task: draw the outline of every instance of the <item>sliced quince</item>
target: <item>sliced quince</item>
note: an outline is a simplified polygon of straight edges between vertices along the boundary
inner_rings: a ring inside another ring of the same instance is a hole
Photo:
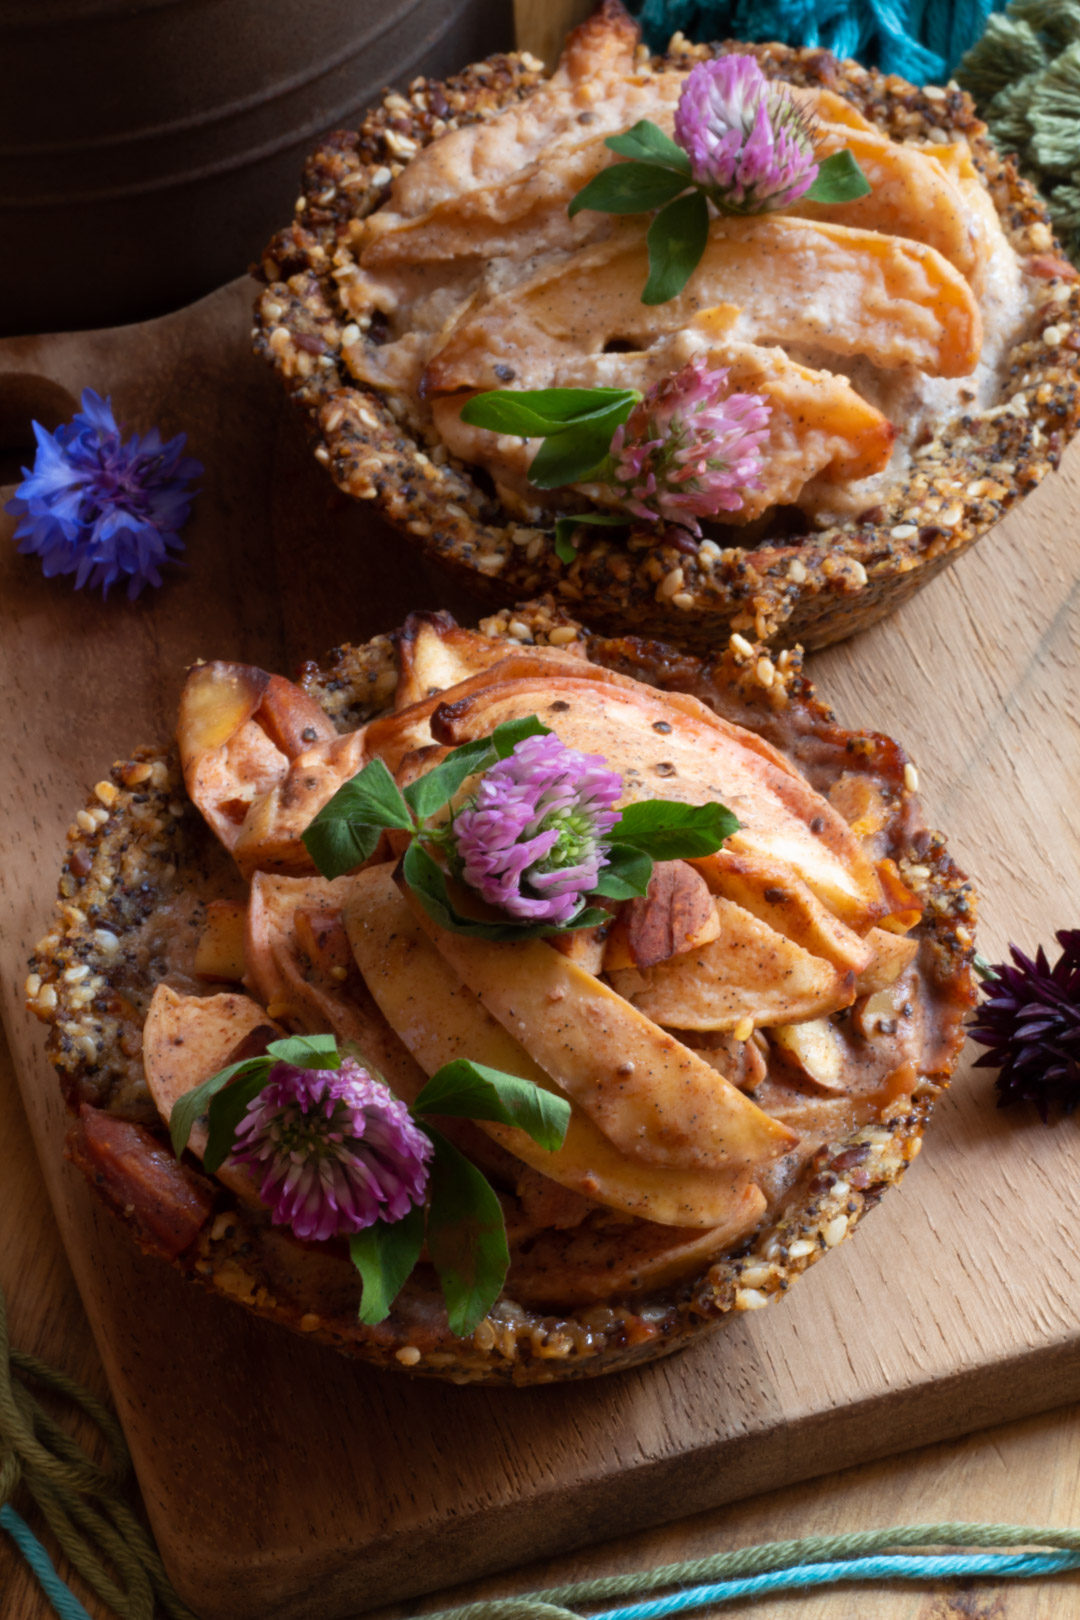
[[[852,202],[827,204],[800,199],[791,210],[802,217],[913,239],[937,250],[978,292],[984,280],[990,246],[978,215],[973,217],[961,191],[939,160],[928,150],[891,141],[879,132],[861,132],[827,123],[820,125],[814,151],[820,162],[844,148],[852,152],[872,188],[869,194]]]
[[[518,1076],[563,1095],[552,1079],[463,983],[429,939],[395,883],[391,865],[370,868],[351,879],[352,891],[345,908],[345,923],[356,960],[376,1002],[428,1075],[452,1059],[467,1058]],[[564,1187],[624,1213],[667,1226],[710,1228],[737,1218],[746,1207],[743,1184],[735,1172],[664,1168],[621,1153],[579,1106],[573,1104],[564,1146],[552,1153],[540,1148],[525,1132],[486,1121],[482,1129],[521,1160]]]
[[[823,221],[773,215],[713,221],[704,255],[683,292],[665,303],[649,307],[640,301],[649,268],[644,227],[629,226],[607,241],[587,246],[503,292],[468,305],[425,370],[422,388],[427,396],[500,386],[492,358],[497,352],[501,366],[527,366],[538,351],[547,352],[553,364],[574,353],[601,353],[610,341],[629,341],[641,349],[689,324],[698,310],[724,302],[736,304],[742,313],[731,335],[739,341],[804,345],[846,356],[864,355],[884,369],[913,365],[932,375],[967,376],[978,361],[982,338],[980,311],[966,280],[940,253],[922,243]]]
[[[246,877],[258,870],[288,873],[314,872],[314,864],[302,840],[303,831],[343,784],[360,771],[367,760],[366,730],[362,729],[318,743],[293,759],[282,777],[252,802],[232,846],[233,857]]]
[[[762,1026],[810,1019],[851,1004],[855,996],[855,976],[810,953],[729,900],[716,899],[719,933],[713,941],[691,952],[647,969],[624,969],[611,974],[614,989],[653,1022],[668,1028],[693,1031],[730,1031],[742,1025]]]
[[[841,920],[863,932],[887,910],[877,875],[843,818],[764,740],[716,716],[697,700],[684,694],[659,694],[638,682],[595,683],[561,672],[544,681],[529,678],[502,683],[495,669],[491,683],[439,708],[434,716],[440,740],[454,745],[490,733],[498,723],[535,713],[571,747],[602,756],[623,778],[625,802],[660,797],[695,804],[721,801],[738,816],[742,826],[724,847],[791,868]]]
[[[330,1030],[341,1040],[354,1041],[373,1070],[385,1076],[395,1092],[409,1102],[419,1093],[426,1077],[386,1022],[352,963],[351,951],[335,951],[331,936],[335,928],[344,932],[341,910],[350,893],[350,879],[297,878],[257,872],[252,882],[248,914],[246,954],[251,985],[275,1015],[292,1030],[307,1032]]]

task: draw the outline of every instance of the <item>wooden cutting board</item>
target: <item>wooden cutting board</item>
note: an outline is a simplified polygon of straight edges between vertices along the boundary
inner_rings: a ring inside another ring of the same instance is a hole
[[[17,445],[32,409],[52,423],[88,383],[110,395],[128,424],[185,430],[207,468],[182,571],[137,604],[78,595],[16,554],[0,528],[0,665],[6,702],[5,765],[0,774],[0,954],[4,1016],[49,1191],[134,1455],[151,1522],[174,1581],[204,1620],[327,1620],[845,1465],[1080,1397],[1080,1184],[1076,1119],[1045,1130],[1030,1112],[997,1113],[986,1076],[962,1068],[903,1187],[779,1305],[741,1319],[677,1359],[598,1382],[533,1391],[457,1389],[375,1374],[211,1299],[136,1253],[60,1156],[63,1112],[37,1024],[21,1009],[26,954],[48,922],[64,831],[84,792],[118,756],[169,731],[183,667],[198,655],[231,657],[289,670],[337,642],[394,626],[409,607],[471,609],[366,512],[335,497],[271,379],[248,353],[250,285],[240,281],[178,315],[131,329],[0,343],[0,438]],[[846,723],[896,731],[917,759],[926,802],[983,893],[983,949],[996,956],[1009,936],[1029,947],[1080,919],[1080,737],[1077,722],[1080,446],[1062,470],[978,548],[884,625],[813,660],[813,674]]]

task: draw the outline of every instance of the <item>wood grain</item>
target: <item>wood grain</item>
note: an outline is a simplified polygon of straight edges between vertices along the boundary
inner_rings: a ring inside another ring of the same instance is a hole
[[[182,314],[124,332],[10,342],[0,348],[0,374],[42,377],[73,395],[90,380],[133,425],[185,426],[208,468],[182,575],[139,604],[76,597],[5,545],[0,554],[1,679],[11,710],[9,775],[1,781],[4,1013],[50,1195],[136,1461],[150,1518],[178,1586],[206,1619],[344,1613],[647,1525],[1080,1396],[1077,1307],[1079,1186],[1073,1168],[1074,1123],[1048,1130],[990,1107],[986,1079],[962,1071],[904,1188],[780,1306],[745,1318],[671,1363],[576,1388],[526,1391],[457,1390],[376,1375],[254,1321],[136,1256],[58,1155],[63,1112],[34,1027],[20,1009],[20,965],[47,918],[63,831],[87,784],[131,744],[166,734],[182,667],[200,653],[291,667],[335,642],[396,624],[407,607],[446,605],[468,614],[398,539],[357,508],[337,501],[247,347],[249,287],[240,282]],[[813,671],[846,722],[894,728],[918,759],[928,804],[986,893],[984,949],[999,952],[1007,932],[1028,946],[1076,916],[1080,893],[1075,816],[1080,750],[1071,700],[1080,564],[1071,541],[1080,453],[957,568],[860,641],[818,656]]]

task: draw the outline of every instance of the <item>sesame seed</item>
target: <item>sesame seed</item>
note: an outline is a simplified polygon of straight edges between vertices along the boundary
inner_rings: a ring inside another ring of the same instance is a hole
[[[755,671],[757,679],[762,686],[767,689],[772,687],[775,677],[775,667],[769,657],[763,656],[757,660]]]
[[[740,1288],[735,1291],[734,1304],[735,1309],[741,1311],[755,1310],[766,1306],[769,1302],[769,1295],[761,1290],[752,1288]]]
[[[849,575],[860,587],[866,585],[868,581],[868,576],[864,566],[859,560],[851,560],[849,567]]]
[[[421,1352],[414,1346],[408,1345],[402,1347],[394,1353],[396,1358],[402,1365],[409,1367],[414,1366],[421,1360]]]
[[[71,984],[75,984],[89,976],[91,970],[88,964],[80,963],[66,969],[62,975],[64,982]]]
[[[684,611],[691,610],[695,605],[695,600],[692,594],[688,592],[678,592],[671,599],[672,605]]]
[[[684,583],[684,573],[682,567],[676,567],[663,577],[657,589],[657,598],[661,600],[669,599],[676,593],[682,590]]]
[[[112,808],[118,797],[118,790],[111,781],[103,780],[95,784],[94,793],[104,806]]]
[[[698,558],[705,565],[711,567],[722,555],[721,549],[714,541],[707,539],[701,542],[698,548]]]
[[[107,929],[99,928],[94,931],[92,937],[98,949],[108,955],[114,954],[119,948],[120,941],[116,934]]]
[[[276,1020],[288,1015],[290,1008],[287,1002],[279,1000],[269,1002],[266,1009],[269,1018]]]
[[[1045,345],[1049,347],[1056,347],[1061,343],[1064,335],[1062,328],[1056,325],[1051,325],[1046,327],[1042,334],[1042,340]]]
[[[912,538],[917,535],[918,529],[916,525],[907,523],[904,523],[894,526],[890,531],[890,537],[896,540],[903,540]]]
[[[84,810],[80,810],[76,815],[75,819],[78,827],[84,832],[91,833],[96,830],[96,822],[88,811]]]
[[[301,1331],[306,1333],[316,1331],[322,1326],[322,1318],[317,1314],[308,1312],[303,1314],[299,1319],[298,1326]]]
[[[904,783],[905,787],[908,791],[913,793],[918,791],[919,781],[917,769],[912,763],[908,762],[904,768]]]
[[[43,985],[35,1000],[35,1005],[42,1010],[50,1011],[55,1009],[58,1001],[57,992],[53,984],[48,983]]]
[[[849,1225],[848,1218],[844,1215],[838,1215],[828,1222],[822,1230],[822,1238],[827,1248],[836,1247],[847,1234]]]
[[[749,1040],[753,1033],[754,1025],[752,1017],[747,1015],[740,1019],[732,1031],[733,1035],[736,1040],[744,1043]]]
[[[815,1244],[805,1239],[799,1239],[788,1246],[788,1257],[794,1260],[806,1258],[815,1252]]]
[[[520,620],[515,619],[510,621],[506,628],[509,636],[521,642],[530,642],[532,638],[529,626]]]
[[[341,342],[343,346],[347,347],[356,343],[360,340],[361,334],[359,326],[354,322],[345,326],[341,334]]]
[[[788,579],[794,583],[799,584],[805,582],[807,575],[807,571],[805,566],[801,560],[796,558],[791,561],[788,567],[787,574]]]
[[[754,649],[751,643],[740,634],[736,633],[730,637],[730,647],[733,652],[743,657],[753,657]]]
[[[566,645],[576,639],[576,630],[570,626],[557,626],[550,631],[548,638],[550,645],[558,647]]]
[[[35,1000],[42,986],[42,980],[40,975],[36,973],[31,973],[25,981],[24,992],[28,1000]]]

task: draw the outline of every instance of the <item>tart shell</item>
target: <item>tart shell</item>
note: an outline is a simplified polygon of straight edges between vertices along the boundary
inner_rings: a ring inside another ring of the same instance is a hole
[[[257,301],[254,340],[306,417],[316,439],[315,454],[345,494],[375,503],[383,516],[480,597],[502,605],[546,592],[602,629],[661,637],[706,652],[732,629],[768,643],[820,647],[848,636],[892,611],[972,544],[1055,467],[1080,418],[1080,283],[1055,242],[1045,204],[989,139],[970,98],[956,87],[922,89],[820,50],[779,46],[692,46],[677,34],[660,63],[683,68],[720,50],[752,51],[768,75],[840,93],[890,137],[926,141],[967,138],[1010,242],[1039,289],[1028,336],[1009,352],[1004,393],[995,406],[956,419],[914,455],[908,476],[889,490],[881,505],[856,520],[743,548],[669,529],[660,537],[639,527],[615,540],[585,530],[576,561],[566,566],[554,553],[554,534],[511,520],[467,467],[409,435],[380,395],[351,379],[341,348],[349,321],[337,292],[356,272],[348,244],[350,223],[381,206],[395,177],[417,151],[446,129],[487,118],[531,93],[541,78],[540,64],[527,55],[494,56],[442,84],[416,80],[406,96],[390,93],[354,133],[338,132],[309,160],[293,223],[272,240],[258,269],[268,286]],[[352,327],[348,341],[372,344],[378,335]]]
[[[582,633],[591,660],[659,687],[694,692],[726,716],[777,743],[822,794],[841,774],[862,771],[887,787],[893,814],[884,834],[903,881],[925,908],[918,928],[924,978],[942,1015],[934,1060],[913,1088],[870,1122],[827,1144],[811,1160],[775,1215],[748,1240],[689,1280],[628,1298],[557,1312],[526,1307],[505,1293],[470,1339],[451,1336],[440,1296],[419,1267],[384,1324],[366,1328],[355,1319],[360,1285],[343,1246],[301,1244],[189,1162],[177,1166],[146,1086],[140,1055],[142,1025],[150,998],[164,971],[164,936],[184,926],[197,933],[205,900],[240,893],[239,878],[185,794],[174,748],[140,748],[99,783],[70,831],[55,920],[33,958],[28,1007],[49,1026],[47,1046],[73,1117],[67,1150],[145,1251],[157,1254],[197,1281],[261,1315],[364,1361],[459,1382],[541,1383],[621,1369],[675,1351],[739,1312],[774,1302],[799,1274],[846,1238],[915,1157],[936,1096],[947,1082],[963,1041],[963,1015],[974,1000],[972,973],[974,899],[969,884],[922,820],[903,751],[887,737],[842,731],[801,673],[801,654],[784,653],[776,663],[739,637],[713,665],[638,638],[607,639]],[[133,1133],[133,1151],[183,1179],[199,1213],[197,1234],[181,1246],[117,1186],[87,1147],[87,1123],[104,1118]],[[306,665],[301,683],[343,731],[390,707],[397,676],[392,637],[382,636],[363,646],[338,648],[323,665]],[[482,633],[514,642],[561,646],[578,637],[579,628],[549,598],[484,621]]]

